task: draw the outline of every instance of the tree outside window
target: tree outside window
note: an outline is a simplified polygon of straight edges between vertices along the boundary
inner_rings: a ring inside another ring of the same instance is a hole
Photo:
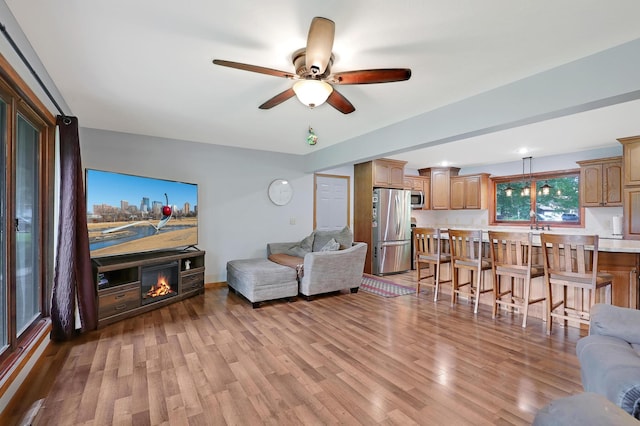
[[[563,225],[569,226],[582,224],[579,194],[579,171],[560,174],[540,174],[525,178],[500,178],[494,179],[495,198],[494,223],[537,223]]]

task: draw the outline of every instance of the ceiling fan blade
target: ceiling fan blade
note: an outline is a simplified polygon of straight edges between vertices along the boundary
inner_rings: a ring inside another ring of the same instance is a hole
[[[331,58],[335,32],[335,23],[328,19],[320,17],[314,17],[311,23],[308,35],[305,57],[306,55],[306,69],[313,75],[322,75],[324,72]]]
[[[348,100],[334,88],[334,89],[327,99],[327,103],[336,109],[344,114],[348,114],[355,111],[355,107],[351,104],[352,103]]]
[[[411,76],[411,70],[406,68],[392,68],[390,69],[378,69],[351,71],[337,73],[328,78],[328,81],[334,84],[346,85],[351,84],[368,84],[394,82],[408,80]]]
[[[273,69],[269,68],[236,62],[228,61],[224,60],[214,59],[213,62],[214,64],[253,72],[279,77],[294,79],[298,77],[291,73]]]
[[[258,107],[261,109],[269,109],[274,107],[278,105],[292,97],[296,95],[292,88],[289,88],[273,97],[265,102]]]

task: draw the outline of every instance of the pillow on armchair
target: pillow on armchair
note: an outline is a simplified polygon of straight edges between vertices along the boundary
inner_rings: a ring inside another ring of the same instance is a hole
[[[314,236],[313,240],[312,251],[316,252],[321,250],[332,238],[340,245],[340,249],[343,249],[351,247],[353,242],[353,235],[350,229],[345,226],[342,230],[338,231],[314,231]]]
[[[300,257],[304,257],[308,253],[312,251],[314,240],[314,231],[308,236],[306,237],[297,244],[289,248],[286,252],[288,255]]]

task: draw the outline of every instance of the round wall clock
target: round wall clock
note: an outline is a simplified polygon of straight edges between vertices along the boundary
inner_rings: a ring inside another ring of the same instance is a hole
[[[278,206],[282,206],[287,204],[291,201],[293,194],[292,186],[287,180],[283,179],[275,179],[269,186],[268,191],[268,195],[271,201]]]

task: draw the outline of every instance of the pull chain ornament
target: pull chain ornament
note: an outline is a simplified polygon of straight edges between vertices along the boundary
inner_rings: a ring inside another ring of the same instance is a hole
[[[313,146],[317,144],[318,137],[314,132],[314,131],[310,126],[308,130],[309,135],[307,137],[307,141],[308,145]]]

